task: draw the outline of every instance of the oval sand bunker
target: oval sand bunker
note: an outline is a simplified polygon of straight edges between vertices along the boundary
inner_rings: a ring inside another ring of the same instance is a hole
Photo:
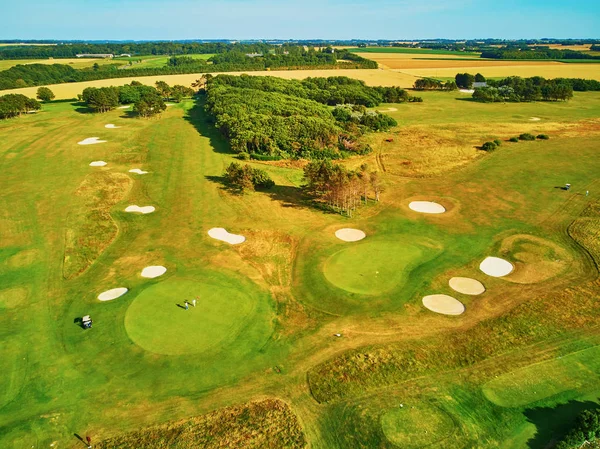
[[[347,228],[343,228],[335,231],[335,236],[339,239],[346,242],[353,242],[361,240],[365,238],[366,234],[362,231],[357,229]]]
[[[437,294],[433,295],[429,295],[424,297],[422,301],[423,305],[428,309],[434,312],[447,315],[459,315],[465,312],[465,306],[461,302],[450,296],[443,294]]]
[[[227,243],[235,245],[236,244],[241,244],[246,240],[244,236],[240,235],[232,234],[227,231],[223,228],[213,228],[208,231],[208,235],[212,238],[223,241]]]
[[[113,124],[107,124],[106,123],[105,128],[112,129],[116,129],[121,127],[116,126]]]
[[[128,171],[131,173],[135,173],[141,175],[146,174],[149,172],[139,169],[140,168],[135,168]]]
[[[503,259],[495,257],[487,257],[480,265],[480,270],[486,274],[493,277],[500,277],[505,276],[512,272],[514,268],[511,263]]]
[[[100,167],[105,166],[108,164],[104,161],[94,161],[90,163],[89,166],[96,167]]]
[[[126,288],[116,288],[104,292],[97,296],[98,300],[103,301],[109,301],[117,298],[127,293],[128,289]]]
[[[460,293],[470,295],[478,295],[482,294],[486,290],[483,284],[477,280],[471,278],[461,277],[454,277],[449,280],[449,286],[454,290]]]
[[[409,204],[409,208],[414,211],[422,213],[435,214],[440,214],[445,212],[447,210],[443,206],[437,203],[428,201],[414,201]]]
[[[155,278],[163,275],[167,270],[164,266],[148,266],[143,269],[141,273],[141,276],[147,278]]]
[[[89,145],[103,143],[108,142],[104,140],[99,140],[99,138],[97,137],[89,137],[77,143],[80,145]]]
[[[125,212],[148,214],[153,212],[155,211],[155,207],[151,206],[146,206],[142,207],[135,205],[129,205],[125,210]]]

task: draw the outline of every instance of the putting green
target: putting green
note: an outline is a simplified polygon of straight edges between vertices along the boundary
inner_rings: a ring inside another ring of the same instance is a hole
[[[247,288],[234,284],[222,283],[211,279],[207,281],[173,280],[153,285],[141,293],[128,308],[125,318],[125,324],[128,335],[137,344],[148,351],[161,354],[172,355],[204,352],[217,346],[224,346],[234,341],[252,317],[256,299]],[[199,298],[195,307],[190,303],[197,295]],[[183,306],[186,299],[190,302],[188,311]]]
[[[337,287],[355,293],[370,295],[379,295],[402,285],[406,282],[409,272],[423,260],[425,252],[429,252],[418,246],[400,241],[371,241],[363,243],[357,243],[334,254],[327,259],[324,266],[324,274],[327,280]]]
[[[419,402],[412,405],[406,405],[388,410],[381,418],[381,427],[387,439],[396,446],[403,448],[421,448],[430,445],[443,439],[451,435],[454,430],[454,422],[444,411],[437,407],[423,402]]]

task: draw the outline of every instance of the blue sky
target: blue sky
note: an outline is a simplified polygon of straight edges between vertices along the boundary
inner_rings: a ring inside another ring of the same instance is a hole
[[[156,39],[257,39],[261,38],[302,39],[318,38],[329,39],[369,39],[482,38],[486,37],[505,38],[600,38],[600,1],[582,0],[383,0],[184,0],[0,0],[0,12],[4,19],[0,32],[0,39]]]

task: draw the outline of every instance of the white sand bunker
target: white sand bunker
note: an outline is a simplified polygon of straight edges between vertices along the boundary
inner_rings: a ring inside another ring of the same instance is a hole
[[[463,277],[454,277],[449,280],[449,286],[454,290],[460,293],[468,295],[480,295],[485,291],[485,287],[482,283],[475,279]]]
[[[539,121],[542,120],[538,117],[532,117],[528,120],[533,121]]]
[[[428,309],[434,312],[447,315],[459,315],[465,312],[465,306],[459,301],[449,295],[441,294],[436,294],[434,295],[425,296],[422,301],[423,305]]]
[[[105,128],[112,129],[116,129],[121,127],[116,126],[113,124],[107,124],[106,123]]]
[[[378,112],[393,112],[398,111],[398,109],[394,107],[390,107],[382,109],[377,109]]]
[[[77,143],[80,145],[89,145],[103,143],[108,142],[104,140],[99,140],[99,138],[97,137],[89,137]]]
[[[126,105],[118,107],[118,109],[126,109],[132,106],[130,105]]]
[[[505,276],[512,272],[514,268],[511,263],[503,259],[495,257],[487,257],[480,265],[480,270],[486,274],[493,277],[500,277]]]
[[[414,211],[422,213],[435,214],[440,214],[445,212],[447,210],[443,206],[437,203],[428,201],[414,201],[409,204],[409,208]]]
[[[468,94],[472,94],[474,93],[474,89],[459,89],[459,92]]]
[[[149,173],[146,171],[144,171],[138,168],[133,169],[129,170],[130,173],[134,173],[142,175]]]
[[[127,293],[128,289],[126,288],[115,288],[104,292],[97,296],[100,301],[109,301],[117,298]]]
[[[347,228],[343,228],[336,231],[335,234],[337,238],[346,242],[353,242],[361,240],[365,238],[366,234],[362,231],[357,229]]]
[[[232,244],[240,244],[242,243],[247,239],[241,235],[232,234],[227,231],[223,228],[213,228],[208,231],[208,235],[212,238],[226,242]]]
[[[147,278],[155,278],[163,275],[167,270],[164,266],[148,266],[143,269],[141,273],[141,276]]]
[[[151,206],[146,206],[142,207],[135,205],[130,205],[123,211],[127,212],[138,213],[147,214],[151,213],[155,211],[155,207]]]
[[[94,161],[90,163],[89,166],[95,167],[99,167],[106,166],[107,164],[107,162],[103,161]]]

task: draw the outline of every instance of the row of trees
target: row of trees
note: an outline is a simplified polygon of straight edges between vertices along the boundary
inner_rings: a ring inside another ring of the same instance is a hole
[[[36,111],[41,109],[41,104],[36,100],[20,94],[7,94],[9,95],[0,96],[0,118],[3,119],[20,116],[21,114],[28,113],[32,111]]]
[[[541,77],[524,78],[516,77],[509,77],[498,81],[489,81],[487,87],[477,88],[473,94],[473,99],[484,102],[517,102],[540,101],[566,101],[573,97],[573,88],[571,84],[564,80],[560,79],[555,79],[547,80]]]
[[[549,47],[540,46],[532,48],[528,47],[523,48],[506,47],[487,49],[482,51],[481,58],[500,59],[579,59],[600,59],[600,56],[593,55],[586,52],[582,52],[571,50],[550,49]]]
[[[80,96],[80,99],[86,103],[88,107],[97,112],[106,112],[114,109],[120,104],[134,104],[134,111],[138,113],[141,117],[150,117],[160,113],[166,109],[165,100],[172,99],[179,102],[185,96],[191,96],[195,93],[193,89],[183,86],[177,85],[172,87],[162,81],[157,82],[155,87],[144,85],[134,80],[131,84],[118,87],[114,86],[98,88],[92,87],[86,88]]]
[[[343,67],[348,69],[363,68],[376,68],[377,64],[373,61],[358,56],[347,51],[319,52],[312,50],[307,51],[300,47],[292,47],[296,50],[285,53],[279,48],[277,52],[261,54],[253,57],[237,50],[215,55],[209,64],[202,60],[183,56],[170,59],[165,66],[138,68],[134,66],[126,69],[127,75],[133,77],[194,73],[199,72],[260,71],[274,68],[283,69],[331,69]],[[0,90],[24,87],[71,82],[79,82],[124,77],[124,71],[114,64],[96,65],[92,68],[76,69],[68,65],[60,64],[28,64],[14,66],[7,70],[0,72]],[[342,59],[348,62],[337,62]]]
[[[439,80],[430,78],[421,78],[416,80],[413,86],[414,90],[437,90],[452,91],[458,89],[457,85],[455,81],[451,81],[443,82]]]
[[[359,137],[366,132],[384,130],[397,124],[394,119],[378,112],[367,111],[365,106],[378,105],[382,95],[375,89],[366,86],[361,82],[344,77],[310,78],[302,81],[288,80],[272,77],[260,77],[220,75],[206,80],[206,109],[213,118],[216,126],[229,141],[232,149],[237,152],[250,154],[254,158],[270,157],[274,159],[289,158],[340,158],[349,153],[363,154],[370,149],[359,141]],[[344,107],[328,108],[329,104],[350,104]]]
[[[555,447],[558,449],[578,449],[584,446],[584,444],[594,442],[600,438],[600,412],[599,408],[594,410],[586,410],[580,413],[576,419],[573,427]]]
[[[369,170],[368,166],[364,164],[357,170],[350,170],[339,164],[335,164],[328,160],[311,161],[304,169],[304,178],[306,182],[305,191],[319,201],[323,202],[328,208],[344,213],[349,216],[363,203],[367,203],[370,191],[374,194],[375,200],[379,202],[379,197],[382,190],[382,185],[378,172]]]
[[[272,188],[275,184],[266,171],[260,169],[254,168],[247,164],[243,165],[243,166],[233,161],[226,169],[223,175],[227,183],[235,189],[242,193],[247,190],[253,190],[257,188],[262,188],[267,189]]]

